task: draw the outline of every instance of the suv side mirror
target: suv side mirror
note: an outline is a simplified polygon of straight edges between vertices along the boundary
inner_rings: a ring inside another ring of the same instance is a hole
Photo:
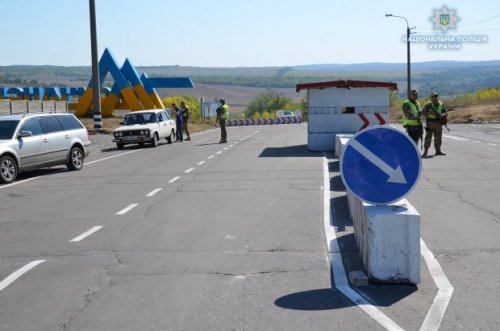
[[[31,131],[21,131],[18,135],[19,138],[28,137],[32,136],[33,135]]]

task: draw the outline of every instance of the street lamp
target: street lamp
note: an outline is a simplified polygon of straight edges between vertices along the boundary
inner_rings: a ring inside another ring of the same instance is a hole
[[[411,34],[410,30],[415,28],[416,27],[410,28],[409,25],[408,20],[404,17],[391,14],[385,14],[386,17],[394,17],[403,19],[406,23],[407,27],[407,87],[408,99],[410,95],[411,86],[411,82],[410,55],[410,34]]]

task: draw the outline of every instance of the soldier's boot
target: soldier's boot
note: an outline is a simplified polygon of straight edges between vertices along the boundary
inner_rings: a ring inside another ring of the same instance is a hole
[[[435,155],[447,155],[440,150],[441,149],[437,149]]]
[[[426,157],[428,154],[428,148],[425,148],[424,150],[424,154],[423,152],[422,157]]]

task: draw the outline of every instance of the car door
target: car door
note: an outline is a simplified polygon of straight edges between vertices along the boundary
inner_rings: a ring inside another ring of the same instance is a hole
[[[163,112],[159,112],[157,113],[160,129],[160,138],[165,138],[169,136],[170,134],[170,132],[168,122],[164,116]]]
[[[64,160],[66,160],[68,155],[71,141],[68,133],[63,128],[61,123],[56,116],[40,116],[39,119],[44,134],[41,147],[40,160],[44,163],[60,163]]]
[[[17,139],[18,143],[17,146],[20,164],[20,168],[25,169],[36,166],[40,161],[41,146],[43,139],[43,132],[38,118],[29,118],[22,124],[17,133]]]
[[[167,131],[166,135],[169,136],[171,131],[175,128],[175,122],[172,120],[170,118],[167,112],[164,110],[165,111],[161,111],[161,115],[164,120],[165,124],[166,122],[166,127]]]

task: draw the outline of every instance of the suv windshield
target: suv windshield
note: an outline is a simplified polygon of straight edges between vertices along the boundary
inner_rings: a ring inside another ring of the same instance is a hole
[[[0,121],[0,139],[11,139],[16,128],[19,122],[18,120],[7,120],[5,121]]]

